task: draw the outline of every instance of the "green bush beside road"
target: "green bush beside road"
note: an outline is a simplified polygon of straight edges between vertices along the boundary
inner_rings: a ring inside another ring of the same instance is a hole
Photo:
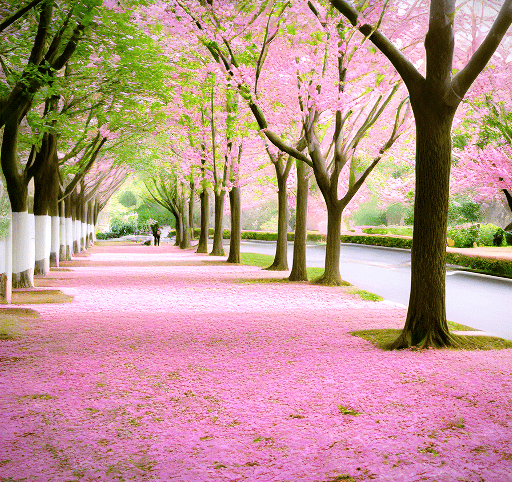
[[[458,253],[448,252],[446,256],[446,263],[449,264],[468,268],[477,272],[484,274],[492,275],[500,277],[512,278],[512,260],[508,260],[485,257],[468,255]]]

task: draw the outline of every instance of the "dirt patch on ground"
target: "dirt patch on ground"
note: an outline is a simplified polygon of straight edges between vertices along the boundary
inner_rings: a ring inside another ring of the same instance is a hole
[[[0,307],[0,317],[5,316],[30,317],[35,318],[39,317],[39,313],[34,310],[29,308],[15,307],[10,307],[4,306],[6,307]]]
[[[67,295],[60,290],[48,290],[26,289],[14,289],[12,295],[11,304],[16,304],[20,305],[29,304],[62,303],[66,303],[73,300],[73,296]],[[6,304],[4,300],[3,304]]]

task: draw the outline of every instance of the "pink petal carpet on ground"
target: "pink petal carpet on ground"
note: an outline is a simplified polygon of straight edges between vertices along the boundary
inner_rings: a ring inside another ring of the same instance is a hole
[[[227,265],[221,260],[166,245],[158,247],[128,246],[95,246],[89,258],[67,263],[71,271],[52,271],[65,293],[76,296],[72,303],[32,306],[40,313],[20,339],[0,341],[0,481],[191,481],[325,482],[331,480],[426,481],[512,481],[512,351],[412,351],[384,352],[348,333],[353,330],[402,327],[406,310],[390,303],[363,301],[341,289],[298,283],[242,283],[243,279],[277,277],[256,267]]]

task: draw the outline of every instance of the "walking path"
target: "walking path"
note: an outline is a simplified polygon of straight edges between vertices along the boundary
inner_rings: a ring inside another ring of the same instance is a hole
[[[390,303],[364,301],[342,289],[298,283],[252,282],[277,275],[255,267],[227,265],[221,260],[166,246],[94,246],[89,257],[78,257],[38,282],[38,286],[58,287],[75,297],[71,303],[29,306],[42,315],[30,321],[22,338],[0,342],[0,481],[52,482],[77,481],[296,482],[359,481],[470,481],[503,482],[512,479],[512,350],[478,352],[439,350],[383,352],[348,333],[354,330],[402,326],[406,310]]]

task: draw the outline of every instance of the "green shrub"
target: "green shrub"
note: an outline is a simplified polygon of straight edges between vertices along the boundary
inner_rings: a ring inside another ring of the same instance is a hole
[[[451,226],[459,225],[467,223],[477,223],[481,219],[480,210],[480,205],[476,203],[467,196],[465,195],[457,195],[451,197],[449,201],[448,221],[448,225]]]
[[[368,234],[375,234],[384,235],[389,234],[403,236],[412,236],[412,232],[413,232],[411,227],[407,227],[387,227],[383,228],[379,227],[375,228],[374,227],[370,228],[366,228],[362,229],[362,232]]]
[[[378,208],[378,200],[376,196],[369,201],[361,205],[352,215],[352,221],[357,225],[374,225],[372,226],[386,225],[387,222],[386,211]]]
[[[123,205],[125,207],[129,208],[133,206],[136,206],[137,202],[137,198],[133,192],[129,190],[128,191],[124,191],[118,198],[119,203]]]
[[[199,228],[194,228],[194,236],[198,238],[199,237],[201,233],[201,229]],[[209,236],[213,236],[214,232],[214,228],[209,228]]]
[[[388,233],[387,229],[385,228],[365,228],[361,230],[363,231],[361,232],[368,234],[375,234],[384,235]]]
[[[504,232],[501,228],[492,224],[474,224],[474,225],[454,227],[448,230],[447,236],[454,241],[454,247],[463,248],[473,247],[475,243],[480,246],[501,246],[502,242],[503,242]]]
[[[377,246],[394,247],[408,249],[412,248],[412,239],[406,238],[386,236],[381,236],[369,235],[365,236],[357,235],[343,235],[340,237],[342,243],[349,243],[371,245]]]
[[[314,242],[318,242],[325,241],[326,236],[319,233],[312,233],[308,232],[307,235],[307,241]]]
[[[412,237],[413,233],[413,231],[412,227],[401,226],[399,227],[392,227],[387,229],[389,234],[391,234],[403,236],[408,236]]]
[[[110,231],[106,232],[97,232],[96,235],[96,239],[101,240],[106,240],[116,238],[120,237],[119,236],[118,234]]]
[[[242,234],[242,239],[264,240],[265,241],[277,241],[277,233],[275,232],[252,231],[251,231],[243,231]]]
[[[476,241],[478,245],[485,246],[493,246],[495,241],[494,242],[495,236],[500,228],[492,224],[481,224],[479,228],[479,232],[477,241]]]
[[[512,260],[507,260],[474,256],[470,256],[459,253],[448,252],[446,256],[446,262],[449,264],[470,268],[483,273],[503,277],[512,278]]]
[[[509,246],[512,246],[512,231],[504,231],[505,238],[506,242]]]
[[[110,228],[111,232],[118,234],[116,237],[120,237],[131,234],[135,233],[137,229],[137,223],[134,216],[130,216],[126,220],[118,218],[112,218],[110,221]]]
[[[504,238],[504,231],[502,228],[498,228],[493,236],[493,246],[498,246],[496,247],[502,246]]]
[[[473,247],[474,243],[477,242],[479,233],[479,224],[473,225],[456,227],[448,230],[447,237],[454,241],[454,247],[462,248]]]

